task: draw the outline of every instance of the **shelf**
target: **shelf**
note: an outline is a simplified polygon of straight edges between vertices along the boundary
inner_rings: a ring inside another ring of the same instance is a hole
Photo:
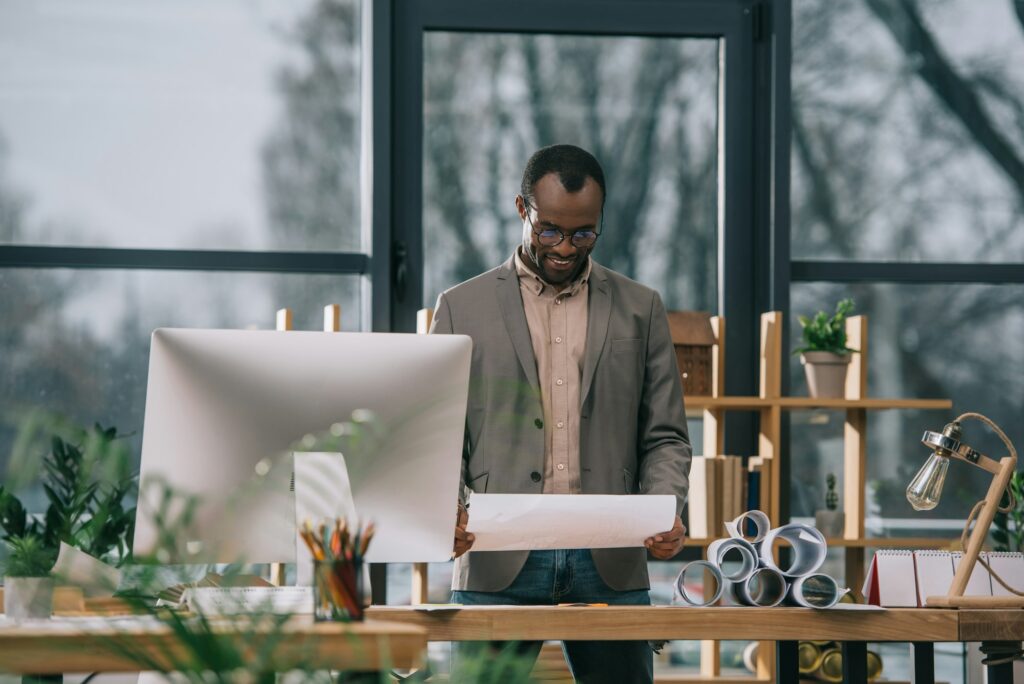
[[[685,398],[686,408],[702,409],[756,410],[778,406],[783,409],[792,410],[833,409],[855,409],[878,410],[901,409],[943,410],[952,409],[953,403],[950,399],[915,399],[881,398],[852,399],[836,398],[785,397],[769,398],[737,396],[720,397],[693,396]]]
[[[943,538],[900,537],[886,537],[882,538],[866,538],[856,539],[830,538],[826,540],[828,547],[845,548],[924,549],[949,549],[958,541]],[[693,538],[686,541],[686,545],[690,547],[707,547],[716,539],[702,538]]]

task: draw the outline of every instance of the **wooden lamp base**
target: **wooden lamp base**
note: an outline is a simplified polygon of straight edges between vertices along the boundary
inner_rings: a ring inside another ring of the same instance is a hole
[[[989,608],[993,609],[1000,608],[1024,608],[1024,596],[946,596],[930,596],[925,599],[925,606],[931,608]]]

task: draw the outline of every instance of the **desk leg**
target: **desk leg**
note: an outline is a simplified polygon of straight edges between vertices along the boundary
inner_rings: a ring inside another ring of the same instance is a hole
[[[798,682],[799,676],[798,641],[777,641],[776,646],[775,681],[779,683],[788,682]]]
[[[842,658],[843,680],[844,684],[867,684],[867,646],[865,641],[843,641],[842,646]]]
[[[911,675],[911,680],[912,684],[934,684],[934,644],[931,642],[912,642],[910,646],[911,656],[913,667]]]
[[[1003,641],[982,641],[981,650],[986,657],[984,661],[986,665],[988,684],[1013,684],[1013,656],[1021,651],[1021,642]],[[988,664],[989,660],[996,661],[996,664]]]

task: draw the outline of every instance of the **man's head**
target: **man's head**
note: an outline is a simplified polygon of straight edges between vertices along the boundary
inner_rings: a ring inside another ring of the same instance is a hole
[[[537,151],[529,160],[524,171],[520,193],[516,199],[516,206],[524,226],[523,239],[523,252],[526,264],[547,282],[560,289],[569,284],[583,269],[599,232],[605,197],[605,180],[603,170],[595,158],[586,151],[571,145],[553,145]]]

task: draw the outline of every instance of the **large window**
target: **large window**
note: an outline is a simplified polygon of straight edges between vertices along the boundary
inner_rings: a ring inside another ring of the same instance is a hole
[[[1012,2],[973,2],[969,0],[832,2],[825,0],[795,0],[794,4],[792,140],[793,257],[811,259],[857,259],[904,262],[1019,262],[1024,260],[1024,36],[1024,18]]]
[[[1009,3],[885,1],[843,2],[800,0],[794,3],[792,131],[792,250],[794,257],[793,316],[832,306],[839,297],[854,296],[860,312],[869,316],[869,392],[875,396],[952,398],[955,412],[980,411],[1000,423],[1018,445],[1024,438],[1019,418],[1024,412],[1024,357],[1019,340],[1024,332],[1024,266],[1024,72],[1024,16]],[[952,415],[893,412],[872,415],[868,458],[869,504],[875,515],[875,529],[929,525],[902,500],[902,490],[927,454],[916,444],[923,429],[939,429]],[[804,424],[791,430],[794,465],[793,514],[811,515],[821,497],[825,470],[841,470],[826,433]],[[982,493],[980,478],[968,468],[949,481],[950,491],[932,517],[958,519]],[[997,458],[1004,450],[982,426],[970,427],[972,440]],[[792,387],[803,388],[799,364],[792,364]],[[842,430],[829,428],[836,444]]]
[[[33,410],[55,411],[85,425],[98,421],[141,438],[150,332],[157,327],[273,328],[276,308],[293,308],[296,328],[319,329],[323,304],[341,303],[344,329],[359,330],[370,315],[363,306],[369,260],[361,220],[362,75],[361,4],[358,0],[315,0],[269,5],[238,0],[219,2],[44,1],[0,6],[0,356],[0,473],[20,422]]]
[[[507,259],[524,238],[514,204],[525,162],[539,147],[558,142],[578,145],[594,153],[604,167],[609,188],[602,235],[594,254],[597,261],[659,290],[668,308],[717,311],[718,196],[718,39],[567,36],[430,31],[424,38],[424,239],[432,248],[424,254],[424,306],[432,306],[441,290],[479,274]]]

